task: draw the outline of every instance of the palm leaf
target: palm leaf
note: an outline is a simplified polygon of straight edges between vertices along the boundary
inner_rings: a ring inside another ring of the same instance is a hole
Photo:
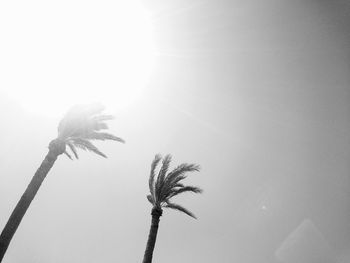
[[[169,184],[173,184],[176,180],[177,182],[179,181],[175,179],[178,177],[180,177],[184,174],[188,172],[198,171],[200,170],[200,166],[195,164],[189,164],[185,163],[178,166],[169,173],[166,179],[167,182],[169,182]],[[183,177],[183,179],[185,178],[187,177]]]
[[[162,162],[162,166],[158,174],[157,180],[156,183],[156,190],[157,198],[159,199],[162,193],[162,189],[167,172],[169,168],[170,163],[172,158],[169,154],[164,157]]]
[[[74,145],[75,146],[84,150],[88,150],[93,152],[103,157],[107,158],[107,156],[103,153],[95,146],[90,142],[87,140],[86,140],[79,138],[73,138],[72,141]]]
[[[198,187],[192,186],[185,186],[178,189],[172,190],[169,196],[169,198],[171,198],[177,195],[185,192],[201,193],[204,191]]]
[[[70,154],[66,151],[64,153],[69,159],[73,160]]]
[[[169,208],[180,211],[196,219],[196,216],[191,212],[185,208],[180,205],[173,203],[168,202],[165,206],[167,208]]]
[[[162,187],[161,186],[157,192],[158,200],[163,201],[168,197],[171,192],[172,187],[165,182]]]
[[[103,114],[96,116],[92,117],[92,120],[100,122],[100,121],[113,120],[114,118],[114,116],[112,115]]]
[[[79,159],[79,157],[77,153],[77,151],[73,144],[72,143],[68,141],[67,144],[73,153],[76,159]]]
[[[154,160],[152,161],[150,177],[149,178],[149,188],[151,194],[147,196],[148,201],[153,205],[153,208],[157,208],[161,209],[162,207],[174,209],[182,212],[194,218],[196,218],[192,212],[180,205],[172,203],[170,200],[173,197],[179,194],[186,192],[200,193],[203,191],[199,188],[194,186],[186,186],[179,182],[186,178],[186,172],[199,171],[200,167],[194,164],[182,164],[178,166],[173,170],[169,174],[168,171],[171,160],[171,155],[167,155],[162,159],[161,155],[156,155]],[[155,174],[155,170],[161,160],[162,160],[162,165],[158,173],[157,179]]]
[[[101,104],[91,104],[89,105],[78,105],[71,108],[66,114],[59,124],[58,129],[58,138],[64,140],[71,150],[76,158],[78,159],[77,147],[78,148],[91,151],[101,156],[106,157],[106,155],[100,151],[97,147],[90,142],[90,140],[113,140],[115,141],[124,142],[123,139],[112,134],[104,132],[97,132],[101,130],[108,129],[108,125],[104,121],[113,119],[113,115],[101,114],[104,108]]]
[[[180,175],[175,178],[171,181],[166,181],[166,184],[164,188],[167,188],[165,189],[168,193],[173,187],[174,189],[175,185],[179,185],[179,182],[183,180],[187,177],[184,173],[183,175]]]
[[[147,195],[147,198],[149,202],[153,205],[155,204],[154,200],[152,196],[153,195]]]
[[[90,131],[97,130],[106,129],[109,127],[101,121],[112,119],[110,115],[97,115],[101,113],[105,108],[100,104],[91,104],[89,105],[77,105],[72,107],[66,114],[59,124],[58,131],[59,137],[65,139],[71,137],[77,137],[81,135]],[[101,116],[100,120],[99,116]]]
[[[154,199],[155,199],[155,188],[154,184],[155,174],[155,170],[162,157],[160,156],[162,155],[157,154],[152,162],[151,166],[151,170],[149,180],[149,188],[150,192]]]
[[[90,132],[88,133],[81,136],[81,137],[85,139],[94,140],[103,140],[101,141],[107,140],[111,140],[118,141],[124,143],[126,142],[121,138],[108,133],[102,132]]]
[[[96,131],[102,130],[104,129],[108,129],[108,125],[106,123],[100,122],[93,122],[92,125],[92,129]]]
[[[161,192],[161,199],[164,200],[170,198],[175,191],[180,189],[176,189],[174,188],[184,187],[184,185],[180,183],[179,182],[183,180],[187,177],[186,173],[188,172],[199,171],[200,167],[198,165],[194,164],[189,164],[185,163],[178,166],[168,174],[163,185]]]

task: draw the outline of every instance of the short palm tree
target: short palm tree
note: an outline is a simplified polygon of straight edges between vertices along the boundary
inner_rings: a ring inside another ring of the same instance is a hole
[[[99,131],[109,128],[105,122],[114,118],[110,115],[102,114],[104,107],[98,104],[92,105],[78,105],[69,110],[59,124],[58,129],[58,137],[50,142],[49,147],[49,151],[27,187],[12,213],[0,236],[0,262],[1,262],[13,236],[17,229],[30,204],[34,198],[43,181],[55,162],[59,155],[64,153],[72,160],[72,156],[67,151],[67,145],[77,160],[78,158],[77,148],[85,150],[91,151],[101,156],[106,157],[107,156],[91,143],[91,140],[111,140],[124,142],[122,139],[111,134]]]
[[[171,202],[172,198],[182,193],[187,192],[200,193],[203,191],[199,188],[194,186],[186,186],[181,183],[182,180],[186,178],[186,173],[188,172],[199,171],[200,167],[195,164],[182,163],[170,172],[168,172],[171,159],[171,155],[167,155],[162,159],[160,155],[156,155],[152,163],[149,181],[149,186],[150,194],[146,196],[148,200],[152,205],[152,212],[151,210],[152,219],[151,226],[145,251],[143,261],[143,263],[151,263],[157,235],[160,217],[163,212],[162,207],[174,209],[184,213],[194,218],[196,218],[194,214],[182,206]],[[161,160],[163,161],[157,177],[155,175],[155,171],[158,165]]]

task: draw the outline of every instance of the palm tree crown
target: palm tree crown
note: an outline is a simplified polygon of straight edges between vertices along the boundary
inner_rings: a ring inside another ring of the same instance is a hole
[[[104,107],[98,103],[93,105],[78,105],[71,108],[66,114],[59,124],[58,129],[58,138],[52,142],[50,146],[55,147],[59,144],[64,148],[61,151],[67,155],[71,159],[72,159],[71,155],[66,150],[66,145],[68,146],[76,158],[78,159],[77,148],[90,151],[106,158],[106,155],[99,150],[96,146],[91,143],[91,140],[112,140],[124,143],[124,140],[111,134],[104,132],[100,132],[101,130],[108,129],[107,124],[103,121],[112,120],[114,117],[110,115],[102,114]]]
[[[186,173],[188,172],[199,171],[200,167],[195,164],[189,164],[185,163],[181,164],[174,169],[172,171],[168,172],[171,159],[171,155],[167,155],[162,159],[160,155],[156,155],[153,161],[151,166],[151,170],[149,180],[149,187],[150,193],[147,197],[148,200],[153,206],[152,212],[158,212],[161,216],[162,212],[162,207],[174,209],[182,212],[194,218],[196,218],[194,214],[182,206],[171,202],[171,198],[177,195],[185,192],[202,193],[202,189],[194,186],[186,186],[179,182],[186,178]],[[161,160],[162,160],[161,167],[156,178],[156,169]]]
[[[94,105],[81,105],[73,107],[65,116],[63,120],[59,123],[58,130],[58,137],[50,142],[49,147],[49,151],[40,165],[12,213],[0,235],[0,262],[1,262],[14,235],[31,203],[45,178],[59,156],[64,153],[72,160],[71,156],[66,150],[67,144],[78,160],[77,148],[91,151],[101,156],[106,157],[98,148],[91,143],[91,140],[111,140],[124,142],[122,139],[111,134],[99,131],[108,128],[104,121],[113,119],[113,116],[101,114],[105,107],[98,104]]]

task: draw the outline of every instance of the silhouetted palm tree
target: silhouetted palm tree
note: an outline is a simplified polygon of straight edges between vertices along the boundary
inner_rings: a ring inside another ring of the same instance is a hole
[[[102,114],[104,107],[98,104],[93,105],[79,105],[72,108],[61,121],[58,127],[58,137],[50,142],[48,153],[33,177],[11,215],[0,236],[0,262],[1,262],[12,238],[16,231],[31,202],[34,198],[43,181],[55,162],[59,155],[64,153],[71,159],[73,159],[66,149],[67,145],[75,156],[78,160],[77,148],[85,150],[91,151],[101,156],[106,157],[98,148],[91,143],[91,140],[111,140],[124,142],[122,139],[111,134],[99,131],[109,128],[105,122],[114,118],[110,115]]]
[[[167,155],[163,158],[161,168],[156,179],[155,172],[156,168],[162,158],[160,155],[156,155],[152,163],[149,181],[149,185],[150,195],[147,195],[147,199],[153,206],[151,211],[152,219],[151,226],[144,256],[143,263],[151,263],[157,235],[160,217],[163,212],[162,207],[174,209],[182,212],[194,218],[196,218],[194,214],[185,208],[170,201],[176,195],[186,192],[200,193],[203,191],[199,188],[194,186],[186,186],[180,183],[186,176],[187,172],[199,171],[200,167],[195,164],[189,164],[185,163],[178,166],[170,172],[168,173],[169,166],[171,161],[171,155]]]

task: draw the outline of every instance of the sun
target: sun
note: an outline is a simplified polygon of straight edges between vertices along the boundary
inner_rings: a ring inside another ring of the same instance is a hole
[[[145,88],[154,63],[154,49],[152,27],[149,15],[139,1],[133,0],[124,1],[112,0],[74,0],[52,1],[37,0],[29,1],[14,1],[6,0],[0,2],[0,33],[1,37],[0,48],[0,90],[17,101],[19,105],[28,111],[51,116],[61,115],[72,105],[81,103],[100,102],[104,104],[113,111],[127,106],[139,97]]]

